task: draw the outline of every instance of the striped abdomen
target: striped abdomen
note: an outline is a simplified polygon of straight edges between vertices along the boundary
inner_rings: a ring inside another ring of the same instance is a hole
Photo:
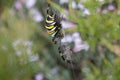
[[[54,36],[56,32],[56,28],[55,23],[56,23],[54,18],[55,14],[51,15],[48,14],[46,20],[46,24],[45,28],[47,29],[48,34],[51,34],[49,35]]]

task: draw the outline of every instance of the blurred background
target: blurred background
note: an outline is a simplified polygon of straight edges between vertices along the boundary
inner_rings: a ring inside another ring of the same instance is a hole
[[[120,0],[0,0],[0,80],[120,80]],[[65,36],[62,40],[62,44],[67,44],[67,46],[71,48],[73,54],[70,54],[70,58],[74,61],[74,64],[67,64],[61,59],[56,46],[51,40],[51,36],[47,32],[44,26],[45,24],[44,19],[45,21],[46,14],[47,2],[51,4],[52,7],[62,15],[63,19],[61,23],[65,34]]]

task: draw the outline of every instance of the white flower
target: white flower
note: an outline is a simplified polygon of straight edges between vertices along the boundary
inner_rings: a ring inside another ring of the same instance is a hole
[[[35,75],[35,80],[43,80],[44,77],[42,73],[39,73]]]
[[[79,3],[78,6],[78,8],[82,10],[85,9],[84,5],[83,5]]]
[[[13,48],[16,49],[17,45],[21,42],[21,39],[18,39],[12,43]]]
[[[68,0],[60,0],[59,3],[61,4],[68,3]]]
[[[67,42],[71,43],[73,40],[72,41],[72,36],[70,35],[65,35],[65,37],[60,41],[63,43],[67,43]]]
[[[24,46],[32,46],[33,42],[32,44],[32,41],[25,41],[23,42]]]
[[[81,44],[79,43],[80,44],[75,44],[73,50],[73,52],[78,52],[82,50],[88,51],[89,49],[89,45],[85,42]]]
[[[39,60],[39,56],[37,54],[35,55],[30,55],[30,62],[37,61]]]
[[[68,16],[69,12],[68,10],[65,10],[61,12],[62,18],[68,19],[67,18],[67,14]]]
[[[73,23],[68,21],[62,20],[64,21],[61,21],[62,26],[64,29],[69,28],[75,27],[77,25]]]
[[[20,1],[16,1],[15,4],[15,8],[18,10],[22,9],[22,3]]]
[[[85,42],[83,42],[81,37],[79,33],[78,32],[74,32],[76,33],[73,33],[72,38],[73,36],[74,45],[73,52],[78,52],[82,50],[83,50],[87,51],[89,49],[89,45]]]
[[[83,14],[86,15],[90,15],[90,11],[88,9],[84,9]]]
[[[108,10],[104,9],[102,12],[102,14],[107,14],[108,12]]]
[[[77,7],[77,5],[75,1],[72,1],[72,8],[76,9]]]
[[[72,36],[74,40],[74,41],[78,39],[79,39],[81,43],[82,41],[82,37],[81,39],[80,33],[76,32],[72,34]]]
[[[33,7],[35,5],[36,1],[37,0],[26,0],[25,3],[27,8],[29,9]]]
[[[30,10],[30,14],[33,16],[33,20],[37,22],[39,22],[43,21],[43,17],[42,14],[36,9],[34,8]]]
[[[100,2],[104,2],[104,0],[97,0]]]
[[[26,49],[26,54],[31,55],[32,53],[31,48],[33,43],[31,42],[33,41],[25,41],[21,39],[18,39],[12,43],[12,45],[15,51],[18,56],[22,56],[21,55],[24,50],[25,53],[24,49],[19,47],[20,46],[26,47],[25,51]]]
[[[54,67],[50,72],[52,74],[57,74],[59,70],[59,68],[58,67]]]

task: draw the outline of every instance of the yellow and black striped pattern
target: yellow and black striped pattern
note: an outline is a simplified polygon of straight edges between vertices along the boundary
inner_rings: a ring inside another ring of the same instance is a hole
[[[58,28],[54,25],[56,24],[55,19],[55,14],[49,15],[51,14],[47,13],[47,17],[45,21],[46,22],[46,26],[45,27],[47,30],[48,34],[50,34],[53,38],[57,30],[55,29]],[[48,10],[50,9],[46,9]],[[46,11],[48,12],[50,11]]]
[[[62,32],[61,31],[62,28],[60,18],[57,14],[53,13],[53,12],[50,7],[50,4],[47,9],[47,16],[45,22],[46,23],[45,28],[47,29],[48,35],[49,33],[52,37],[57,38],[62,38],[63,36]]]

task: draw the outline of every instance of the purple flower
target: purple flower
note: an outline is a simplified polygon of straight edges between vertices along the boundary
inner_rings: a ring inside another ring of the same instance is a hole
[[[73,23],[65,20],[64,19],[61,23],[64,29],[65,28],[66,29],[67,28],[71,28],[76,26],[77,25]]]
[[[25,3],[27,8],[29,9],[33,7],[35,5],[36,1],[37,0],[26,0]]]
[[[42,14],[36,9],[34,8],[30,10],[30,12],[32,16],[34,21],[39,22],[43,21],[43,17]]]
[[[108,8],[109,11],[114,11],[115,9],[116,8],[112,5],[109,5]]]
[[[83,50],[87,51],[89,48],[89,44],[88,46],[87,42],[83,42],[81,37],[79,33],[78,32],[74,32],[76,33],[73,33],[73,39],[74,43],[73,52],[78,52],[82,50]]]
[[[22,9],[22,3],[20,1],[16,1],[15,4],[15,8],[18,10]]]
[[[39,73],[35,75],[35,80],[43,80],[44,76],[42,73]]]

